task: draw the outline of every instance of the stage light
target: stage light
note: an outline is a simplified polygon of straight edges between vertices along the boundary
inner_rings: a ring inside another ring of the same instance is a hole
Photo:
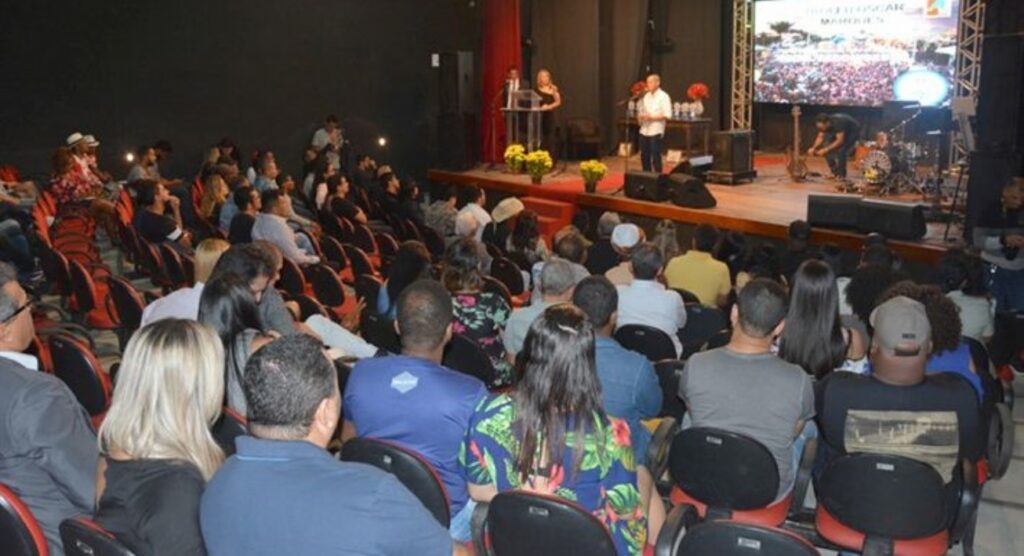
[[[386,147],[387,145],[387,139],[384,137],[379,137],[377,141],[378,145],[381,147]]]
[[[938,106],[945,102],[949,95],[951,87],[947,77],[935,71],[920,67],[910,69],[897,77],[893,86],[896,99],[901,100],[918,102],[924,106]]]
[[[124,158],[127,163],[133,163],[135,158],[135,154],[131,152],[127,152]]]

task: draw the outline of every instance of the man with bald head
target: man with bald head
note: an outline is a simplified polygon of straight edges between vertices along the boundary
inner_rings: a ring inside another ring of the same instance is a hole
[[[662,173],[662,142],[664,135],[667,121],[672,115],[672,105],[670,96],[660,88],[660,75],[651,73],[646,79],[646,92],[638,104],[639,141],[643,171]]]

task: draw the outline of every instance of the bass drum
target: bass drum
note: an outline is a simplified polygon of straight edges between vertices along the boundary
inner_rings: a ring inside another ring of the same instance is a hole
[[[861,161],[862,171],[864,176],[868,183],[875,184],[882,184],[891,175],[893,168],[893,161],[887,153],[881,150],[872,150],[864,156]]]

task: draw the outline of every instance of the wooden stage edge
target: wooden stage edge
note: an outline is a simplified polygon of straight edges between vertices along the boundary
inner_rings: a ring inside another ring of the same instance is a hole
[[[743,200],[724,199],[725,187],[732,191],[742,191],[743,186],[710,186],[719,202],[715,209],[697,209],[681,207],[671,204],[630,199],[621,194],[588,193],[549,189],[545,190],[545,186],[513,181],[498,174],[492,177],[475,172],[471,173],[432,169],[427,172],[428,180],[435,183],[456,186],[475,184],[484,189],[520,196],[534,196],[573,203],[577,206],[659,219],[667,219],[692,225],[707,223],[722,229],[733,230],[756,236],[786,240],[789,221],[806,217],[806,195],[819,191],[808,190],[803,197],[803,203],[788,210],[794,216],[782,222],[774,222],[743,215],[755,211],[743,210],[742,203],[757,202],[757,197],[752,195]],[[898,255],[907,260],[933,265],[948,251],[940,236],[943,225],[930,224],[927,239],[916,241],[890,240],[889,244]],[[862,248],[865,235],[855,232],[816,227],[812,231],[811,242],[817,244],[833,243],[845,250],[858,251]],[[736,204],[724,211],[726,202]]]

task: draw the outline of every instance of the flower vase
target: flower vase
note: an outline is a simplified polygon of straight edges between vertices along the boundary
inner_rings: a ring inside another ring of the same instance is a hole
[[[535,185],[539,185],[542,183],[543,175],[541,174],[530,174],[531,183]]]
[[[694,117],[701,117],[704,112],[704,106],[701,99],[697,99],[691,104],[692,113]]]
[[[520,160],[513,160],[508,166],[509,171],[514,174],[518,174],[522,173],[524,163]]]
[[[598,180],[589,180],[584,183],[586,193],[591,194],[596,193],[596,191]]]

